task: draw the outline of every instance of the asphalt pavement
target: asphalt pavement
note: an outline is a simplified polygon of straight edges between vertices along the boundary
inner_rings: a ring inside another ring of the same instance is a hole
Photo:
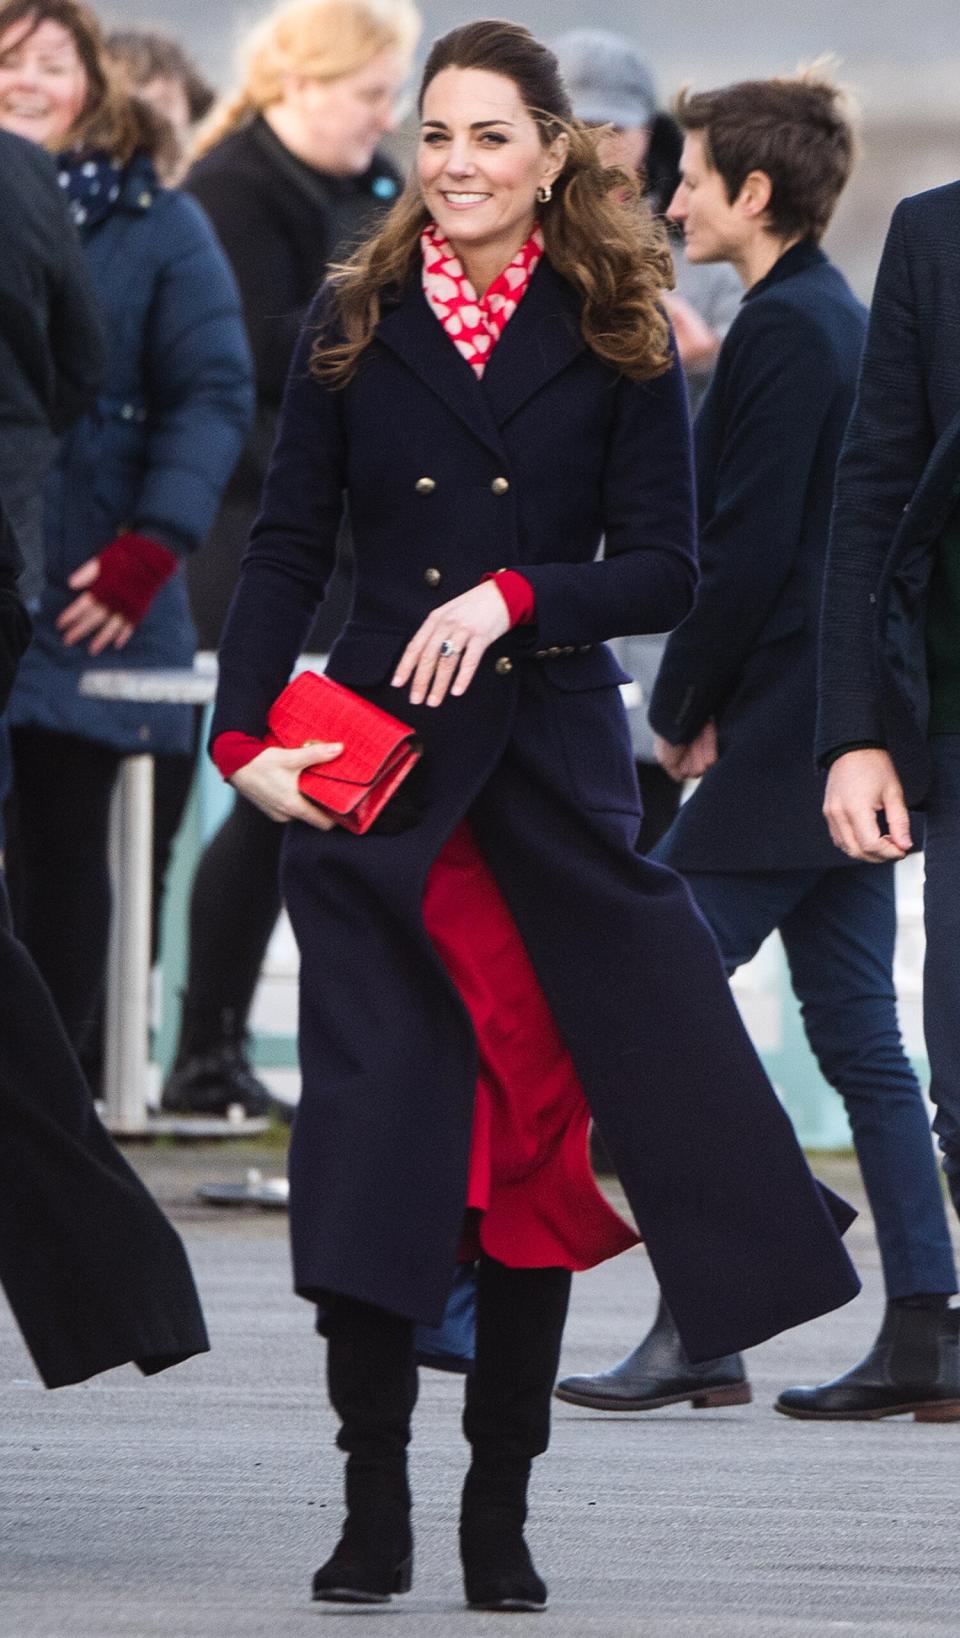
[[[872,1638],[923,1638],[960,1633],[958,1537],[960,1425],[795,1423],[770,1409],[780,1386],[819,1379],[853,1363],[873,1340],[883,1301],[869,1220],[863,1216],[850,1237],[866,1290],[849,1308],[755,1350],[749,1360],[755,1404],[701,1413],[682,1407],[642,1416],[606,1416],[557,1405],[552,1450],[537,1465],[529,1539],[552,1596],[548,1612],[530,1619],[465,1612],[456,1557],[456,1507],[466,1454],[459,1431],[460,1379],[424,1371],[413,1455],[417,1557],[414,1591],[385,1610],[367,1614],[310,1604],[308,1580],[337,1538],[340,1472],[323,1391],[323,1354],[308,1307],[291,1296],[284,1215],[204,1209],[193,1200],[198,1181],[238,1177],[249,1164],[277,1170],[277,1154],[160,1149],[132,1155],[181,1227],[197,1273],[214,1340],[212,1354],[145,1382],[132,1368],[51,1395],[40,1386],[8,1314],[0,1311],[0,1636],[11,1638],[334,1638],[336,1621],[350,1621],[343,1638],[398,1631],[402,1638],[473,1638],[531,1622],[543,1638],[818,1638],[838,1632]],[[649,1266],[639,1250],[576,1279],[563,1363],[565,1372],[608,1366],[637,1340],[656,1300]],[[863,1205],[853,1163],[834,1160],[818,1168],[827,1181]]]

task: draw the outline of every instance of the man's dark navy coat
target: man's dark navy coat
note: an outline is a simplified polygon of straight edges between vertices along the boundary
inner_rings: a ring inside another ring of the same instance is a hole
[[[894,214],[878,273],[858,395],[839,466],[823,610],[818,750],[822,759],[846,745],[873,743],[889,748],[911,805],[921,805],[931,780],[927,741],[929,702],[926,649],[926,595],[944,526],[960,501],[960,182],[901,201]]]
[[[616,665],[602,641],[619,633],[665,630],[688,611],[695,582],[690,462],[683,380],[677,368],[646,386],[621,378],[583,345],[577,297],[543,259],[480,382],[443,333],[416,283],[386,310],[353,382],[337,392],[308,375],[309,330],[295,357],[262,511],[224,636],[214,729],[263,733],[268,707],[288,676],[331,570],[345,489],[356,549],[355,607],[329,661],[332,676],[412,723],[425,742],[417,820],[401,832],[360,837],[291,823],[285,841],[283,887],[300,946],[302,1095],[291,1147],[291,1218],[296,1288],[308,1298],[343,1292],[431,1324],[441,1319],[462,1228],[477,1054],[469,1018],[424,931],[421,910],[426,875],[444,842],[465,815],[505,894],[572,1055],[690,1354],[701,1359],[739,1348],[850,1299],[858,1285],[822,1198],[738,1018],[710,935],[679,878],[637,856],[638,799]],[[391,669],[426,613],[504,565],[521,569],[536,590],[537,625],[494,643],[466,695],[431,711],[390,688]]]
[[[855,392],[867,316],[840,274],[809,240],[792,247],[749,292],[723,344],[713,381],[696,423],[696,453],[702,577],[694,611],[669,640],[651,702],[650,722],[671,744],[687,743],[712,718],[718,726],[720,755],[672,825],[664,856],[680,871],[753,871],[842,867],[849,862],[832,844],[822,813],[822,782],[814,763],[817,641],[836,463]]]

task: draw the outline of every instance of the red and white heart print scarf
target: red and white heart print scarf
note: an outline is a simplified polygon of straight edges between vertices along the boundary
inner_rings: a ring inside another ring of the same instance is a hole
[[[510,263],[479,298],[458,257],[435,223],[431,223],[421,235],[423,288],[428,303],[449,337],[471,366],[478,377],[482,377],[489,355],[525,292],[544,251],[543,233],[538,226]]]

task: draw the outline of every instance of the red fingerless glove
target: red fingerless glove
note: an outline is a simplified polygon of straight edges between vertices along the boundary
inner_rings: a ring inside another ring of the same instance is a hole
[[[511,628],[520,625],[530,625],[534,623],[535,615],[535,594],[531,583],[518,571],[505,569],[482,578],[494,581],[507,607]]]
[[[240,769],[245,766],[266,748],[264,741],[240,731],[224,731],[217,736],[210,748],[210,755],[223,779],[228,780]]]
[[[145,616],[156,593],[175,571],[179,560],[169,549],[144,536],[129,531],[120,535],[98,554],[100,570],[96,579],[87,589],[94,599],[136,626]]]

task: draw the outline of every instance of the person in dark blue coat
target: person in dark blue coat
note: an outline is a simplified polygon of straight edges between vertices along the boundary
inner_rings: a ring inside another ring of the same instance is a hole
[[[835,469],[853,400],[865,329],[865,312],[818,245],[852,165],[853,135],[837,88],[812,76],[749,83],[686,98],[679,107],[686,134],[682,182],[670,211],[684,226],[688,256],[729,259],[747,288],[695,428],[702,574],[695,610],[669,640],[649,709],[662,763],[677,779],[704,776],[653,855],[682,872],[716,935],[729,972],[751,959],[769,934],[779,928],[807,1034],[825,1076],[844,1098],[879,1240],[889,1307],[876,1349],[853,1372],[819,1390],[785,1390],[776,1408],[794,1415],[857,1416],[912,1411],[947,1419],[960,1413],[960,1365],[955,1344],[960,1318],[947,1312],[956,1273],[921,1088],[901,1044],[892,971],[896,925],[894,866],[852,865],[832,844],[821,814],[821,783],[814,762],[817,639]],[[596,1408],[633,1411],[688,1399],[721,1404],[738,1390],[749,1396],[742,1359],[691,1370],[663,1304],[653,1330],[634,1352],[609,1372],[566,1380],[560,1397]],[[922,1339],[923,1370],[912,1359],[916,1338]]]
[[[515,1135],[548,1077],[540,1046],[595,1115],[692,1358],[710,1358],[849,1300],[858,1285],[831,1218],[849,1213],[818,1190],[736,1012],[714,942],[679,876],[638,856],[639,803],[617,667],[605,638],[673,626],[690,609],[695,583],[693,496],[685,389],[658,297],[670,268],[665,240],[641,209],[623,201],[626,174],[601,166],[594,137],[573,119],[553,55],[513,24],[480,21],[438,40],[424,68],[417,173],[380,232],[316,301],[293,361],[262,507],[222,641],[212,749],[222,772],[285,828],[282,883],[301,953],[300,1051],[304,1085],[291,1143],[290,1196],[295,1284],[328,1336],[328,1382],[348,1460],[345,1534],[314,1580],[315,1598],[381,1601],[409,1585],[412,1544],[406,1454],[414,1399],[413,1324],[440,1321],[460,1254],[478,1264],[477,1352],[463,1422],[473,1455],[463,1494],[460,1541],[468,1603],[489,1609],[541,1608],[547,1595],[522,1538],[530,1460],[544,1449],[572,1267],[599,1259],[574,1255],[573,1199],[595,1212],[596,1186],[584,1184],[586,1120],[577,1156],[559,1131],[552,1147]],[[414,726],[425,750],[397,812],[365,837],[334,827],[298,790],[299,771],[338,747],[262,748],[269,708],[289,676],[332,571],[345,502],[356,548],[355,602],[328,661],[331,678]],[[525,1068],[489,1099],[490,1065],[518,1033],[529,1047]],[[483,1148],[492,1177],[486,1204],[465,1217]],[[487,914],[465,895],[486,873]],[[495,910],[504,933],[502,953],[487,947]],[[529,972],[507,995],[521,955]]]
[[[960,256],[960,181],[900,202],[893,216],[878,273],[857,399],[839,464],[823,603],[817,754],[829,771],[824,808],[833,840],[848,858],[879,874],[922,841],[925,867],[924,1024],[937,1131],[953,1205],[960,1212],[960,973],[957,908],[960,891],[960,288],[955,274]]]
[[[203,542],[252,414],[251,365],[235,282],[208,223],[193,200],[158,187],[150,151],[158,139],[156,119],[114,84],[95,17],[72,0],[49,7],[9,0],[0,9],[0,118],[6,127],[57,152],[61,183],[83,242],[107,337],[106,373],[96,404],[66,433],[45,488],[45,585],[32,610],[35,632],[10,701],[15,793],[13,886],[18,927],[44,973],[73,1042],[79,1045],[102,990],[109,905],[106,840],[109,799],[122,757],[140,751],[182,756],[188,779],[193,717],[189,708],[86,699],[77,688],[84,669],[188,665],[196,647],[179,559]]]

